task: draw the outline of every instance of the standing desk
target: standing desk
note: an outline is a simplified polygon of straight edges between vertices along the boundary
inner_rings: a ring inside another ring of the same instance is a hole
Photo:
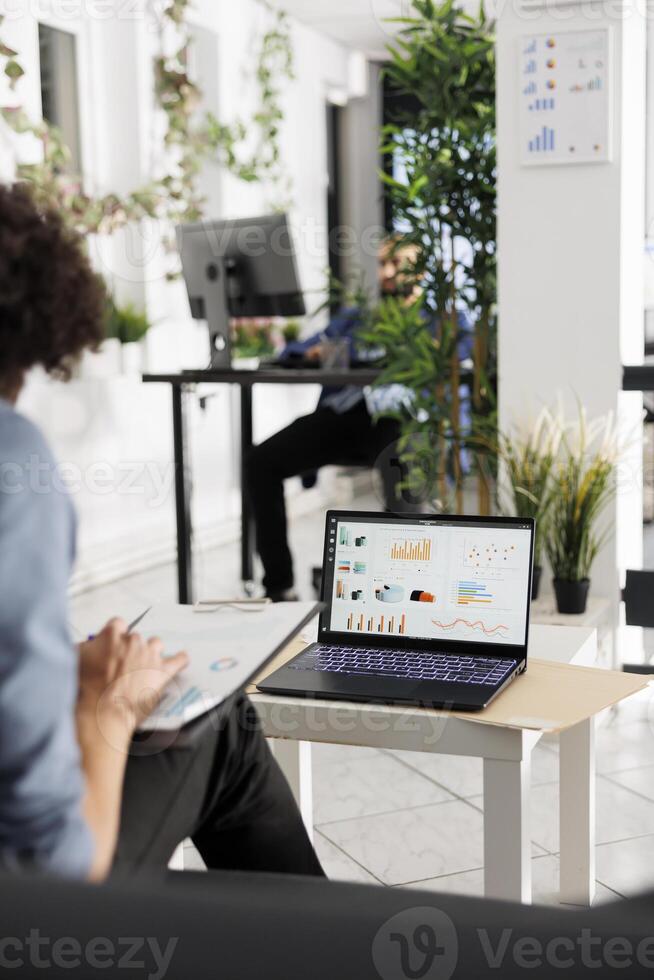
[[[173,373],[143,374],[143,383],[165,383],[171,385],[174,453],[178,588],[179,603],[193,603],[193,573],[191,495],[192,486],[187,427],[187,403],[189,395],[198,384],[225,384],[238,386],[240,399],[240,458],[241,516],[241,578],[246,585],[252,581],[254,574],[254,536],[253,517],[245,483],[243,465],[247,452],[253,444],[253,389],[256,384],[311,385],[341,386],[354,385],[365,387],[373,383],[378,376],[378,370],[366,369],[299,369],[270,367],[256,370],[224,369],[189,370]]]

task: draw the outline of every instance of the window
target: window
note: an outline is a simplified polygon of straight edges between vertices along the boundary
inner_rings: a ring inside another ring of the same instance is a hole
[[[76,38],[74,34],[39,24],[39,44],[42,111],[44,119],[59,129],[71,154],[70,168],[77,173],[82,171],[78,89]]]

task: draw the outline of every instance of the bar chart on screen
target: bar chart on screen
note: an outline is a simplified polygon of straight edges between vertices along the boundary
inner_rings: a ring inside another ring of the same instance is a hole
[[[353,588],[349,580],[337,577],[335,585],[335,600],[345,600],[357,602],[364,598],[364,590],[360,588]]]
[[[389,557],[391,561],[430,562],[432,555],[432,541],[430,537],[424,536],[412,538],[391,538],[389,548]]]
[[[350,613],[347,619],[347,630],[355,632],[386,633],[400,635],[406,634],[406,614],[376,617],[363,614]]]
[[[490,591],[486,583],[479,581],[473,581],[459,580],[454,586],[450,597],[452,602],[459,606],[483,606],[492,604],[496,597],[494,593]]]

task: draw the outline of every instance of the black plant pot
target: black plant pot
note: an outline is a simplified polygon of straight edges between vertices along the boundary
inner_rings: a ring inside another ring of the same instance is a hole
[[[555,578],[553,582],[557,605],[558,612],[564,614],[583,614],[586,609],[588,595],[590,584],[590,579],[586,578],[580,580],[574,581],[563,580]]]
[[[533,570],[532,583],[531,598],[532,602],[538,599],[542,574],[542,566],[538,565],[534,565]]]

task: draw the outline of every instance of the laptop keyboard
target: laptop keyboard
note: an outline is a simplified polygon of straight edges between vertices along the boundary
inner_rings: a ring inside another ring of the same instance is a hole
[[[324,645],[318,645],[302,655],[289,665],[292,669],[335,672],[368,676],[382,676],[421,680],[452,682],[496,687],[517,667],[517,660],[448,654],[420,651],[367,649]]]

